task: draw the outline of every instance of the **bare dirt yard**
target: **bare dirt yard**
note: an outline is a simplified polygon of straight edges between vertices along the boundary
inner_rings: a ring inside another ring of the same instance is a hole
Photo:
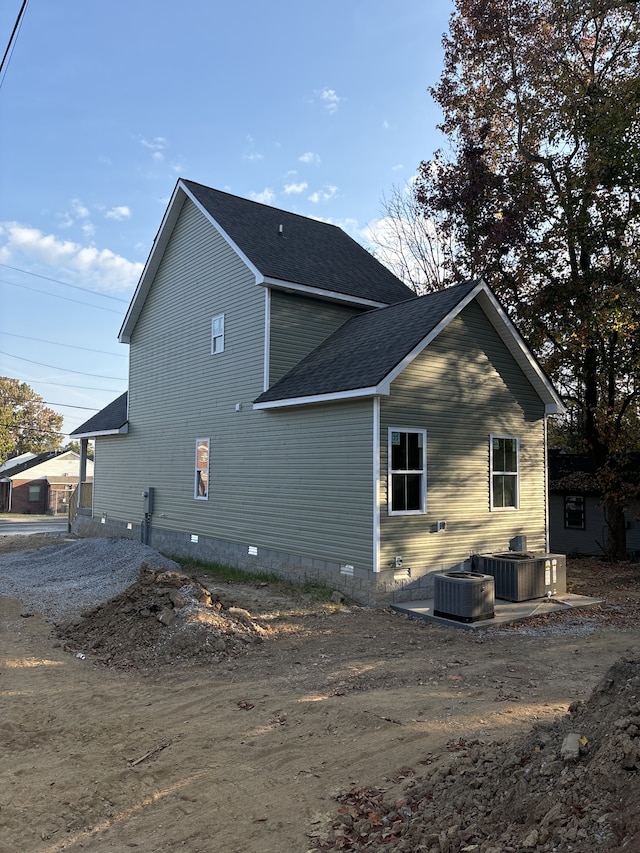
[[[262,583],[222,583],[207,575],[188,576],[148,564],[132,587],[74,620],[55,625],[17,599],[0,598],[0,850],[4,853],[58,853],[62,851],[188,851],[192,853],[298,853],[320,850],[510,853],[525,851],[640,851],[640,566],[571,559],[568,572],[570,591],[604,598],[596,607],[540,615],[505,628],[451,629],[382,610],[319,603],[317,599]],[[36,537],[2,537],[0,550],[36,548],[44,543]]]

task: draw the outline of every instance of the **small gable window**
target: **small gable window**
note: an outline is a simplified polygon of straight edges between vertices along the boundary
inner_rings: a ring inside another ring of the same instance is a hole
[[[224,351],[224,314],[220,314],[212,318],[211,327],[211,354],[217,354]]]
[[[564,527],[568,529],[585,529],[585,500],[583,495],[564,495]]]
[[[210,440],[207,438],[201,438],[196,440],[195,466],[195,483],[194,496],[196,500],[207,500],[209,488],[209,450]]]
[[[491,435],[490,440],[490,505],[492,510],[517,509],[519,505],[519,441],[517,437]]]
[[[390,429],[388,439],[388,514],[421,514],[426,512],[426,430],[412,430]]]

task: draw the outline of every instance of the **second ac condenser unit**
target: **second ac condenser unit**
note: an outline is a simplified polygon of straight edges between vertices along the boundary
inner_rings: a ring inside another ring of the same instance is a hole
[[[481,566],[484,573],[491,575],[495,580],[495,594],[496,598],[515,602],[538,598],[542,598],[546,595],[566,592],[566,558],[562,555],[549,554],[539,555],[515,552],[481,556]]]

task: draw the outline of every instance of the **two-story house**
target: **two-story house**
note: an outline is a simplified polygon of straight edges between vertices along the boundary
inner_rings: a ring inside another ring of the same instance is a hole
[[[529,550],[548,550],[546,487],[546,418],[563,408],[560,399],[498,301],[484,282],[470,282],[419,298],[360,245],[335,226],[224,193],[187,180],[178,181],[119,335],[130,348],[129,392],[76,430],[73,438],[95,439],[95,475],[91,515],[78,515],[74,528],[83,535],[140,536],[155,548],[176,555],[194,555],[241,567],[324,581],[365,603],[426,597],[432,585],[431,573],[458,567],[476,553],[507,549],[511,537],[526,534]]]

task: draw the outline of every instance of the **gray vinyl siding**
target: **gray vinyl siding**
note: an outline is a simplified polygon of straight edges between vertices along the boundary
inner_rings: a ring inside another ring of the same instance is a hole
[[[269,380],[271,385],[277,381],[351,317],[362,312],[359,308],[288,293],[271,290]]]
[[[97,468],[109,475],[96,477],[93,515],[136,525],[143,519],[142,489],[154,487],[153,528],[203,536],[327,560],[371,568],[371,529],[373,510],[373,405],[371,400],[269,412],[252,410],[252,402],[263,389],[265,291],[250,271],[191,203],[186,201],[132,335],[130,349],[129,434],[97,439]],[[210,438],[209,499],[194,500],[195,443],[198,438]],[[225,313],[224,353],[210,354],[211,317]]]
[[[390,568],[395,555],[402,555],[404,568],[414,566],[417,570],[450,568],[473,554],[507,549],[509,540],[516,535],[527,534],[529,550],[545,550],[545,518],[544,405],[497,335],[477,303],[470,304],[392,384],[391,396],[381,401],[381,569]],[[427,429],[427,514],[411,516],[389,516],[387,512],[387,438],[389,426]],[[489,434],[518,436],[520,440],[520,501],[518,510],[490,511],[489,482]],[[436,533],[437,520],[446,520],[446,531]]]
[[[340,404],[246,413],[248,426],[241,458],[233,458],[235,437],[229,435],[214,443],[212,476],[213,500],[223,513],[225,538],[309,557],[317,557],[370,570],[372,561],[373,469],[373,431],[372,402],[367,400]]]
[[[558,553],[569,554],[601,555],[605,551],[608,537],[607,526],[599,497],[592,494],[585,494],[585,529],[565,528],[564,523],[564,493],[551,493],[549,498],[550,512],[550,538],[551,550]],[[633,560],[637,560],[640,556],[640,506],[634,505],[626,512],[627,524],[626,547]],[[582,494],[579,490],[565,494]]]
[[[248,411],[263,385],[264,321],[265,292],[250,271],[191,202],[185,202],[131,338],[130,351],[129,435],[116,438],[118,463],[126,473],[124,481],[110,474],[95,485],[94,511],[116,513],[122,521],[141,514],[141,489],[149,485],[156,488],[154,522],[171,524],[174,529],[187,529],[194,519],[205,518],[210,503],[193,500],[195,439],[235,433],[240,424],[236,404]],[[221,313],[225,315],[225,352],[211,355],[211,318]]]

